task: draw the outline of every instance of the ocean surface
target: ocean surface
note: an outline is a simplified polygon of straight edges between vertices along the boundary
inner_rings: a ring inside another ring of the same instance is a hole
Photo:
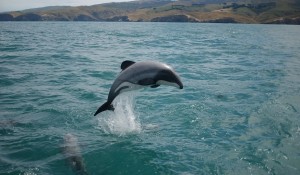
[[[111,175],[199,175],[218,174],[231,175],[286,174],[293,175],[300,174],[300,27],[289,25],[200,24],[192,23],[113,23],[91,22],[0,22],[0,174],[23,175],[66,175],[70,174]],[[125,60],[139,61],[150,60],[163,62],[172,66],[180,76],[184,86],[183,90],[168,86],[161,86],[157,88],[147,88],[122,94],[114,101],[115,111],[106,111],[94,117],[96,109],[105,102],[111,85],[120,71],[120,65]],[[73,151],[75,159],[69,157]],[[76,160],[80,166],[74,167]]]

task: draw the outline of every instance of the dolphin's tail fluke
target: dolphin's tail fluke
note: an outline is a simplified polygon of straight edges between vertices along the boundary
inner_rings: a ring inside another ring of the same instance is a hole
[[[105,102],[102,106],[101,105],[95,113],[94,116],[95,116],[100,113],[106,110],[110,110],[114,111],[114,108],[112,104],[108,102]]]

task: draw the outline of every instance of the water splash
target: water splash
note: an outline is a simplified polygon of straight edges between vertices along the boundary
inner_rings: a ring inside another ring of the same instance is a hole
[[[132,92],[128,92],[120,95],[115,99],[113,104],[115,108],[115,110],[106,112],[106,116],[102,116],[98,117],[99,126],[105,133],[110,134],[115,134],[121,136],[133,133],[137,133],[141,132],[141,125],[138,116],[134,111],[135,101],[135,94]]]

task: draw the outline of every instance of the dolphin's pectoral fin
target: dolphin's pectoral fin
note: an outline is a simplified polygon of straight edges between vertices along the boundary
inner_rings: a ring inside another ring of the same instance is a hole
[[[161,85],[156,84],[154,85],[149,86],[152,88],[156,88],[160,86]]]
[[[154,85],[155,83],[153,79],[151,78],[144,78],[146,79],[139,80],[138,83],[140,85],[146,86],[150,85]]]
[[[127,60],[125,61],[123,61],[121,65],[121,69],[124,70],[136,62],[131,61]]]

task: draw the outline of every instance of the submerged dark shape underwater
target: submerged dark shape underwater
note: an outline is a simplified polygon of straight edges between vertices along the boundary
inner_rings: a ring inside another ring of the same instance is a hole
[[[77,137],[72,134],[69,133],[64,136],[64,139],[63,152],[72,169],[79,175],[87,175],[88,173],[86,171],[85,165],[80,151],[80,147],[79,146]]]
[[[135,63],[136,62],[125,60],[127,61],[122,62],[121,67],[122,71],[115,80],[110,89],[107,101],[101,106],[98,109],[95,113],[94,116],[106,110],[114,110],[112,103],[113,101],[120,93],[133,90],[139,89],[148,86],[155,88],[161,85],[165,85],[174,86],[182,89],[183,85],[179,77],[175,71],[168,65],[163,63],[151,61],[143,61]]]

